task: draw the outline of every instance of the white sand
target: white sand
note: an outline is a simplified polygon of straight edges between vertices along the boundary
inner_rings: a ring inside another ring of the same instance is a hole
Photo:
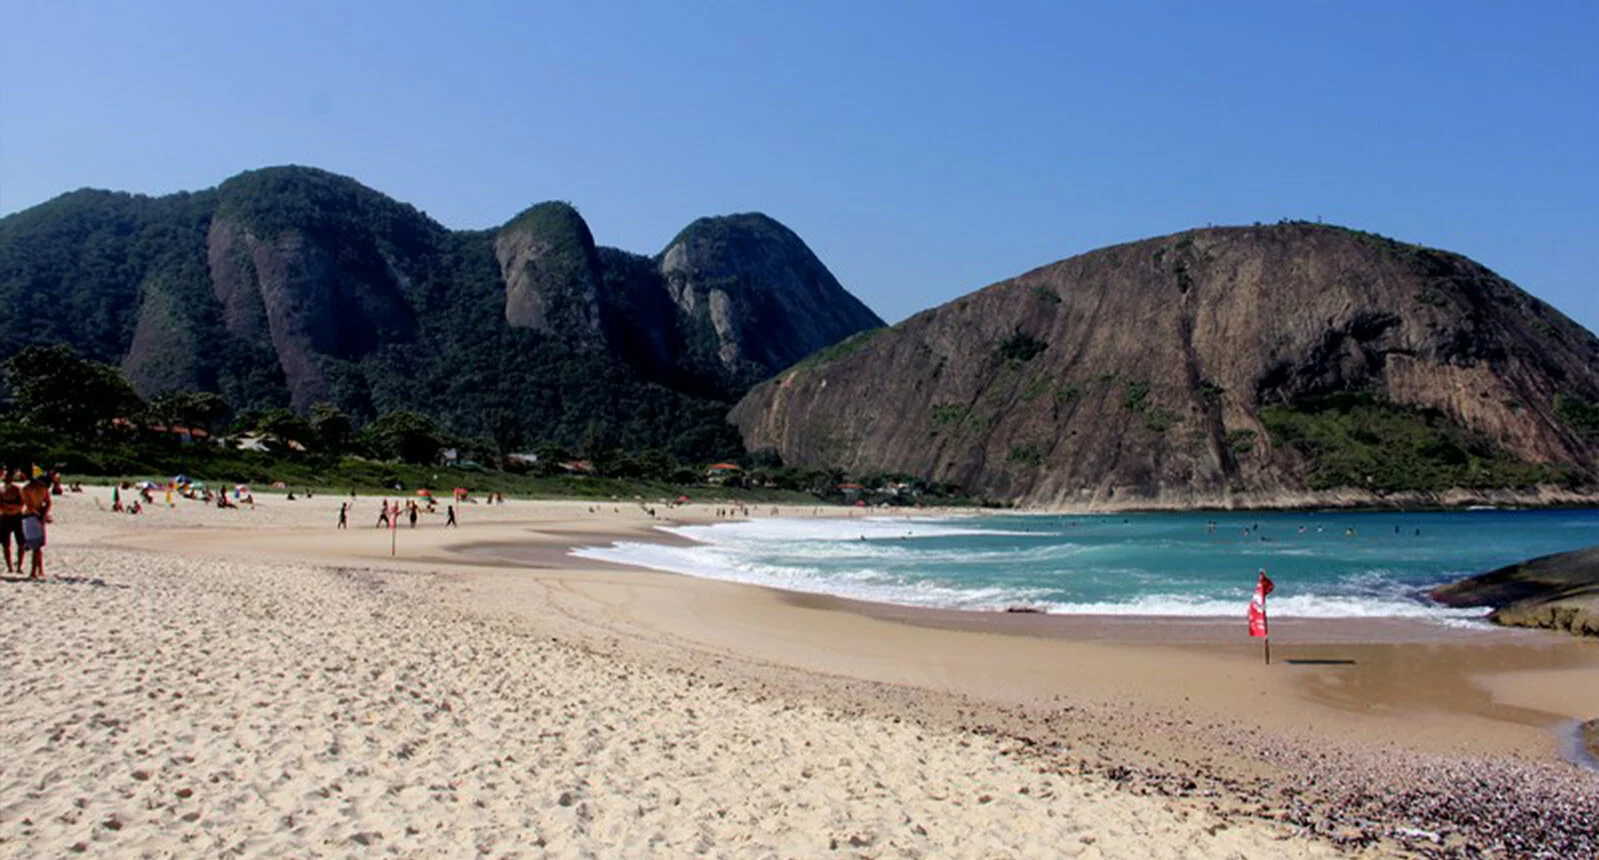
[[[418,572],[384,573],[115,549],[103,544],[106,527],[148,529],[164,525],[330,523],[330,502],[240,512],[188,509],[187,517],[166,510],[138,520],[97,513],[87,497],[67,500],[52,538],[50,583],[0,583],[0,855],[9,857],[98,856],[623,856],[1276,857],[1333,856],[1333,850],[1253,820],[1227,824],[1199,808],[1126,793],[1096,778],[1044,774],[1005,753],[1002,741],[726,688],[696,670],[692,653],[677,668],[595,652],[530,613],[474,612],[455,578]],[[367,528],[368,501],[354,525]]]

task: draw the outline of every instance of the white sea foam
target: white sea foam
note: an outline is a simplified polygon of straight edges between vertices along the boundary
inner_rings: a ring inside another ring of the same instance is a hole
[[[864,536],[868,540],[968,536],[1015,536],[1036,537],[1055,533],[1050,530],[1028,531],[993,529],[961,524],[958,518],[876,517],[845,518],[830,517],[813,519],[791,518],[776,518],[691,526],[663,527],[664,531],[697,541],[710,543],[798,541],[828,542],[854,540]]]
[[[759,560],[745,541],[732,539],[726,529],[715,535],[722,543],[678,546],[631,542],[573,550],[576,556],[690,575],[804,592],[903,605],[990,611],[1023,604],[1054,614],[1131,615],[1240,618],[1249,596],[1246,589],[1230,600],[1177,594],[1147,594],[1116,602],[1064,602],[1048,600],[1054,590],[1034,587],[982,586],[903,576],[873,563],[874,552],[884,561],[902,551],[894,547],[872,547],[869,539],[865,553],[846,541],[845,546],[794,546],[793,560],[778,565]],[[1361,582],[1368,594],[1329,596],[1299,595],[1274,597],[1270,605],[1273,617],[1318,618],[1358,618],[1397,617],[1465,622],[1484,617],[1485,609],[1449,609],[1409,598],[1405,589],[1383,580],[1382,572],[1373,571]],[[804,562],[851,558],[857,563],[839,569],[820,569]],[[1143,571],[1125,571],[1126,575],[1154,584],[1159,579]],[[750,542],[769,553],[772,548],[771,538]],[[1106,576],[1116,571],[1094,570],[1089,575]],[[992,534],[977,528],[961,533]]]

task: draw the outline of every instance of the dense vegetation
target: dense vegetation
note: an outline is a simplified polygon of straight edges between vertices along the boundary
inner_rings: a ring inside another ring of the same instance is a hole
[[[646,291],[619,289],[606,317],[621,349],[598,347],[579,332],[547,333],[505,325],[505,288],[494,249],[495,232],[449,232],[420,212],[343,177],[301,167],[248,171],[207,192],[158,198],[82,190],[0,221],[0,360],[29,345],[68,344],[93,361],[124,365],[138,390],[147,395],[184,390],[217,392],[240,413],[290,405],[290,392],[259,300],[225,308],[215,291],[207,235],[219,220],[246,229],[261,242],[303,241],[326,253],[334,292],[327,315],[339,319],[313,359],[330,387],[327,396],[359,427],[387,412],[412,411],[434,416],[448,432],[503,455],[541,444],[634,450],[660,448],[688,462],[737,457],[742,446],[723,416],[743,390],[716,376],[714,349],[686,338],[649,350],[647,324],[673,312],[671,307],[647,307]],[[549,276],[579,280],[584,266],[598,267],[599,278],[623,286],[641,277],[640,258],[620,252],[596,253],[586,228],[565,203],[531,208],[510,225],[546,229],[577,246],[551,259],[568,267]],[[255,262],[241,251],[235,262],[253,283]]]
[[[1290,405],[1267,406],[1259,413],[1275,444],[1292,446],[1306,456],[1313,468],[1309,483],[1312,490],[1359,488],[1376,491],[1438,491],[1451,488],[1529,487],[1538,483],[1561,482],[1572,477],[1559,469],[1522,462],[1483,439],[1467,433],[1436,410],[1412,410],[1385,401],[1370,392],[1347,392],[1305,399]],[[1233,439],[1234,447],[1250,442],[1247,438]]]
[[[318,403],[307,416],[283,407],[232,412],[224,398],[211,392],[171,392],[145,402],[116,368],[81,357],[67,345],[25,347],[0,367],[11,397],[0,417],[0,465],[19,468],[35,465],[73,475],[135,479],[185,474],[222,485],[284,483],[297,488],[386,490],[466,486],[478,491],[602,498],[672,498],[685,492],[754,501],[815,502],[819,500],[899,504],[968,502],[954,486],[928,484],[903,475],[849,476],[840,470],[786,468],[771,451],[742,456],[740,468],[716,475],[714,489],[708,487],[707,462],[682,460],[659,447],[630,452],[597,437],[575,451],[551,442],[536,446],[536,461],[500,457],[482,441],[455,437],[428,416],[410,411],[387,412],[360,427],[334,403]],[[263,450],[240,450],[242,437],[262,442]],[[865,490],[847,492],[840,486],[855,483]],[[447,462],[442,455],[452,447],[457,457]]]

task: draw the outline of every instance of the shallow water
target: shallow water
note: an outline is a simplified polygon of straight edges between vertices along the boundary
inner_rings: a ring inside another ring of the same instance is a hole
[[[1423,593],[1433,586],[1531,557],[1599,544],[1599,509],[1409,513],[1313,513],[1041,515],[943,518],[886,517],[770,519],[662,529],[697,542],[689,547],[632,542],[574,551],[579,556],[694,575],[895,604],[981,610],[1025,605],[1058,614],[1120,614],[1239,617],[1253,590],[1258,569],[1266,568],[1277,585],[1268,607],[1274,617],[1411,617],[1470,624],[1486,613],[1479,609],[1450,609],[1427,602]]]

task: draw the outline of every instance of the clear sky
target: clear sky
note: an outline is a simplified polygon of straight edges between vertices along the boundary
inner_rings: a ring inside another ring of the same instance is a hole
[[[297,162],[348,174],[457,228],[493,227],[540,199],[568,199],[580,208],[600,243],[653,254],[695,216],[760,209],[795,229],[850,289],[891,322],[1010,275],[1103,245],[1204,225],[1317,218],[1469,254],[1593,329],[1599,329],[1599,2],[1583,2],[933,3],[846,2],[600,3],[222,2],[0,3],[0,214],[85,186],[153,193],[204,188],[246,168]]]

